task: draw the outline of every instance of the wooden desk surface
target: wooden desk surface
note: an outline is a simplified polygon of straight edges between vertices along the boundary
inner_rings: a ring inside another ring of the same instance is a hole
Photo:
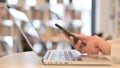
[[[31,51],[31,52],[18,53],[16,54],[5,56],[0,58],[0,68],[67,68],[65,67],[70,68],[120,68],[120,64],[114,64],[111,66],[71,66],[73,65],[69,66],[71,65],[67,66],[55,65],[57,66],[53,65],[43,65],[40,63],[40,59],[39,58],[35,53]]]

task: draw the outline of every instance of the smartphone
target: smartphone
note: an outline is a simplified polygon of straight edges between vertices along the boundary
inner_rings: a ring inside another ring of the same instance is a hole
[[[79,38],[74,35],[70,32],[65,29],[61,26],[57,24],[54,24],[66,34],[70,37],[71,35],[74,39],[74,42],[77,43],[79,41],[77,40],[81,40]],[[81,44],[86,45],[84,42],[81,42]]]

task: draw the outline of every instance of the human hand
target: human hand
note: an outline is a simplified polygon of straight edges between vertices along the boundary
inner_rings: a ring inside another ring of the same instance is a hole
[[[71,43],[74,48],[82,53],[94,54],[98,54],[100,52],[105,55],[109,55],[111,50],[111,44],[101,38],[97,36],[86,36],[81,34],[77,34],[73,33],[74,35],[80,39],[77,43],[74,42],[74,38],[72,36],[68,37],[65,33],[65,36],[69,39]],[[84,45],[80,43],[83,42],[87,44],[83,46]],[[82,47],[81,48],[81,46],[82,46]]]

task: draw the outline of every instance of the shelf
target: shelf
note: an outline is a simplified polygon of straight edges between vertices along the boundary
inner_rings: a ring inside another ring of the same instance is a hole
[[[80,24],[82,24],[81,19],[81,11],[79,11],[75,9],[74,8],[72,5],[72,4],[68,6],[64,5],[63,6],[64,10],[65,9],[62,13],[62,14],[58,14],[57,12],[51,10],[51,6],[49,4],[45,5],[40,5],[38,4],[34,6],[30,7],[30,9],[25,10],[27,9],[23,8],[22,4],[17,4],[19,5],[13,5],[14,8],[21,11],[22,12],[23,12],[27,15],[30,20],[32,24],[36,23],[38,24],[38,26],[39,24],[38,28],[35,29],[39,32],[41,31],[39,30],[44,28],[42,27],[44,27],[45,31],[46,29],[47,34],[43,35],[45,34],[40,35],[42,40],[45,42],[47,41],[56,42],[62,42],[69,41],[63,34],[61,31],[61,30],[58,29],[54,26],[53,26],[56,22],[60,24],[62,26],[68,30],[72,32],[81,33],[80,31],[82,30],[80,29],[82,25]],[[18,40],[20,46],[24,45],[23,44],[26,46],[26,44],[24,44],[25,43],[25,38],[24,41],[22,41],[24,37],[23,37],[18,28],[14,25],[14,27],[10,30],[12,30],[11,33],[12,31],[12,36],[16,36],[15,37],[17,36],[17,40]],[[9,19],[10,20],[12,20],[12,18],[7,10],[7,9],[2,10],[1,8],[0,13],[1,13],[0,16],[1,16],[0,19],[2,22]],[[44,26],[43,26],[39,25],[40,24],[41,22]],[[1,6],[0,8],[4,7],[5,6]],[[36,22],[35,20],[36,20],[38,21]],[[40,1],[42,0],[38,0]],[[54,7],[56,7],[55,5]],[[63,14],[63,16],[61,15]],[[40,22],[38,23],[37,22]]]
[[[63,34],[59,34],[55,36],[46,35],[42,35],[41,38],[42,40],[46,42],[47,41],[57,42],[64,41],[68,41],[68,40]]]

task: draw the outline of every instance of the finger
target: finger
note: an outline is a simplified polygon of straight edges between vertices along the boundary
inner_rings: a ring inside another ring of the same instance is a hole
[[[85,46],[81,48],[78,50],[82,53],[87,53],[88,51],[88,50],[87,46]]]
[[[63,31],[64,36],[69,39],[69,36],[65,33]]]
[[[81,34],[73,33],[71,33],[77,37],[81,38],[82,39],[87,38],[85,37],[89,37],[88,36]]]
[[[89,48],[90,48],[88,44],[85,45],[85,46],[81,44],[80,47],[79,51],[82,53],[88,53],[89,52]]]
[[[81,45],[81,41],[80,40],[76,43],[75,47],[79,49]]]
[[[70,37],[70,41],[72,45],[75,45],[74,40],[74,39],[71,35]]]
[[[96,50],[92,51],[88,51],[87,53],[88,55],[95,54],[99,54],[100,51]]]
[[[87,48],[87,52],[89,55],[92,54],[98,54],[98,53],[100,50],[99,49],[94,42],[93,43],[92,41],[88,43]]]
[[[87,49],[86,51],[87,47],[88,46],[80,47],[84,45],[81,44],[81,40],[80,40],[75,44],[74,48],[82,53],[87,53]]]
[[[90,36],[88,36],[81,34],[71,33],[74,35],[79,38],[79,39],[85,43],[87,43],[88,39],[89,41]]]

